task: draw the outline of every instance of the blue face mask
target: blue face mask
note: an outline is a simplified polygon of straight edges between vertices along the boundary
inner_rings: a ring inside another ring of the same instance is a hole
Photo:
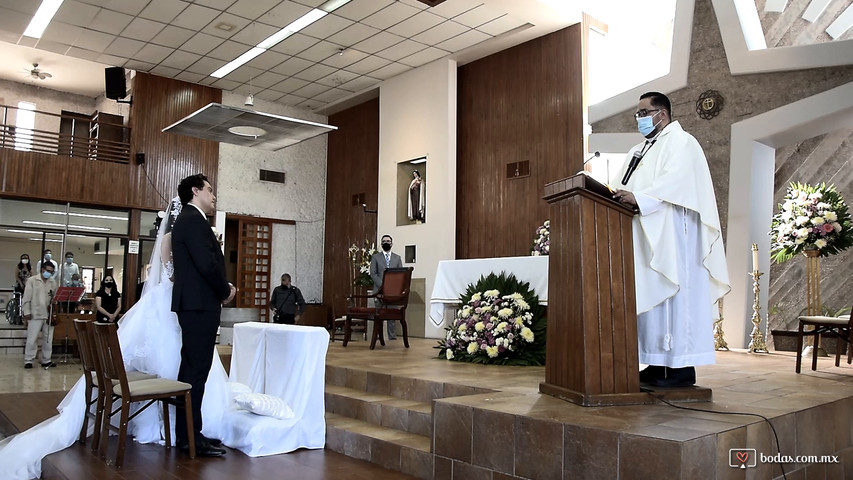
[[[642,117],[637,118],[638,130],[642,135],[646,137],[652,133],[660,122],[653,123],[653,118],[660,112],[656,112],[655,114],[650,116]]]
[[[46,253],[44,256],[47,261],[50,261],[52,257],[53,256],[49,253]]]
[[[51,276],[52,275],[51,272],[47,271],[44,271],[42,274],[43,278],[45,279],[49,279]]]
[[[66,262],[67,264],[71,264],[73,261],[73,257],[66,257]]]

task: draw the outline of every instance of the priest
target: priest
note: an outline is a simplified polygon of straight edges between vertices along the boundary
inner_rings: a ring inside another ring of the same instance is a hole
[[[639,362],[650,366],[640,372],[640,384],[662,387],[683,387],[696,384],[695,365],[714,364],[713,314],[715,302],[730,290],[717,206],[711,178],[704,152],[695,138],[683,130],[679,122],[672,120],[670,100],[662,93],[650,92],[641,95],[635,115],[640,133],[646,137],[646,141],[632,148],[622,169],[617,170],[610,184],[617,187],[613,198],[637,211],[633,221],[633,239],[638,320]]]

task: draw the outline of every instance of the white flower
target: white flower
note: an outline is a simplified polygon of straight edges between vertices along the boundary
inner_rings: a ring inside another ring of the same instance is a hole
[[[815,241],[814,245],[819,249],[820,249],[824,248],[827,244],[826,240],[822,239],[819,239]]]
[[[823,217],[818,216],[813,218],[812,218],[811,222],[815,225],[821,225],[827,222],[826,221]]]
[[[460,332],[465,332],[467,329],[467,324],[463,323],[459,325],[458,330]]]
[[[539,256],[541,255],[539,251],[533,251],[532,255],[535,256]]]
[[[832,225],[835,231],[836,232],[840,232],[842,228],[841,224],[837,222],[833,222]]]
[[[495,329],[495,332],[500,333],[501,333],[506,329],[508,325],[507,322],[500,322]]]
[[[794,231],[794,235],[799,239],[803,239],[809,235],[809,230],[806,228],[801,228],[799,229]]]
[[[498,347],[496,346],[488,346],[487,348],[486,346],[486,351],[487,355],[491,358],[494,358],[498,356]]]
[[[529,343],[533,342],[534,338],[534,335],[531,329],[524,327],[521,331],[521,335],[524,340]]]
[[[454,355],[451,349],[447,348],[449,349],[446,349],[445,355],[448,360],[450,360],[454,358]]]
[[[467,347],[467,353],[472,355],[477,352],[478,348],[479,348],[477,343],[475,342],[470,342]]]
[[[837,219],[837,215],[836,213],[832,211],[827,211],[829,212],[825,212],[824,217],[828,222],[835,222]]]
[[[482,297],[480,293],[478,292],[474,294],[473,294],[471,298],[471,301],[477,301],[481,300]]]
[[[513,310],[509,308],[504,308],[498,311],[498,315],[499,317],[504,319],[508,318],[513,314]]]
[[[516,303],[518,307],[522,310],[528,310],[530,307],[528,303],[524,300],[523,299],[519,299]]]
[[[491,298],[497,298],[500,294],[499,290],[494,289],[493,290],[489,290],[485,292],[484,291],[484,296]]]
[[[809,218],[810,217],[802,215],[804,216],[798,216],[795,220],[795,224],[798,225],[803,225],[809,222]]]
[[[822,198],[822,193],[818,192],[814,192],[814,193],[809,194],[808,198],[811,200],[814,200]]]
[[[477,322],[474,327],[475,329],[475,331],[480,332],[484,330],[485,326],[483,322]]]
[[[544,222],[544,226],[546,227],[550,227],[550,222],[551,221],[547,220]]]

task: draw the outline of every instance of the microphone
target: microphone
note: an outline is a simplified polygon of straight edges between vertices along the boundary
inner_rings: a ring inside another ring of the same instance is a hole
[[[626,172],[621,181],[622,185],[626,185],[629,179],[638,166],[643,157],[642,151],[636,151],[633,155],[628,165]]]
[[[595,151],[593,155],[592,155],[583,162],[583,166],[585,167],[585,165],[595,158],[597,158],[601,155],[599,151]]]

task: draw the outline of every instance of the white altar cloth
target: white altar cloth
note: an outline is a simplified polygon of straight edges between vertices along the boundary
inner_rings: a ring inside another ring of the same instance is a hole
[[[547,305],[548,297],[548,256],[526,256],[522,257],[503,257],[479,259],[453,260],[447,260],[439,262],[432,294],[430,300],[430,320],[437,327],[443,326],[445,305],[458,303],[459,298],[469,285],[477,282],[481,276],[485,276],[491,273],[499,274],[503,272],[514,274],[518,280],[529,283],[532,290],[538,295],[540,304]]]
[[[243,410],[230,410],[224,414],[224,443],[253,457],[289,452],[301,448],[323,448],[325,443],[325,416],[324,397],[325,361],[329,340],[329,333],[323,328],[292,325],[249,322],[234,325],[233,349],[229,380],[247,385],[256,393],[265,393],[283,399],[294,412],[293,418],[281,420],[270,417],[259,416]]]

